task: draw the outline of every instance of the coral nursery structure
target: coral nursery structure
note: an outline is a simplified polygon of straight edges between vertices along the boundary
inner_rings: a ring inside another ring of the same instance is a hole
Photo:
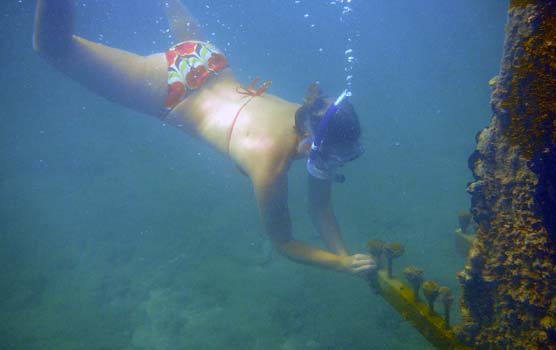
[[[491,102],[494,114],[489,126],[477,136],[477,148],[468,161],[475,179],[467,188],[471,195],[473,218],[478,225],[477,233],[464,270],[457,275],[463,288],[462,309],[464,321],[458,332],[461,341],[478,349],[546,350],[556,348],[556,100],[556,1],[511,0],[500,72],[494,81]]]

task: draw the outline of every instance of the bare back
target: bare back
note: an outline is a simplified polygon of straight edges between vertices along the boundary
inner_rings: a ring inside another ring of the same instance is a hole
[[[256,176],[258,170],[265,168],[265,163],[276,171],[284,171],[289,163],[297,154],[297,145],[300,139],[295,132],[295,112],[299,106],[295,104],[269,94],[253,97],[238,93],[237,89],[240,85],[233,76],[231,70],[226,70],[221,75],[210,81],[201,89],[178,105],[165,119],[171,124],[181,128],[211,145],[221,152],[227,154],[251,177]]]

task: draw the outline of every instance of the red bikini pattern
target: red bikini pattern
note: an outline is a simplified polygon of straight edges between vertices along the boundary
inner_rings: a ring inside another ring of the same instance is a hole
[[[192,91],[199,88],[211,74],[215,74],[227,67],[228,63],[224,55],[212,45],[208,43],[199,41],[186,41],[176,45],[165,52],[168,65],[168,94],[165,104],[166,110],[171,110]]]

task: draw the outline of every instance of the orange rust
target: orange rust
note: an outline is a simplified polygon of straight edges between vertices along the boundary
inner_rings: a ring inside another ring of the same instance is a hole
[[[461,309],[463,321],[457,333],[458,339],[475,349],[556,350],[556,293],[553,285],[556,280],[556,249],[543,223],[535,199],[535,190],[539,177],[529,169],[528,160],[534,158],[556,139],[556,1],[511,1],[501,68],[491,100],[495,114],[489,126],[478,135],[477,149],[469,162],[476,180],[467,187],[472,196],[472,214],[478,226],[465,269],[457,275],[463,290]]]
[[[556,4],[551,1],[512,1],[510,6],[515,6],[533,3],[538,7],[537,15],[530,15],[524,19],[531,28],[531,35],[525,37],[521,44],[522,50],[521,56],[514,60],[509,93],[501,103],[501,107],[507,109],[509,114],[509,125],[505,132],[511,144],[521,146],[522,153],[528,160],[540,152],[550,143],[556,143],[556,100],[555,95],[556,85]]]

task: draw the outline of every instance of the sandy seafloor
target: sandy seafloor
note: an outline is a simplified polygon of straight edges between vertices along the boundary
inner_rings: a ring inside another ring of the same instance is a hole
[[[260,225],[250,185],[229,160],[176,129],[97,97],[51,68],[31,50],[35,1],[7,0],[2,2],[0,137],[0,348],[9,350],[174,349],[261,350],[340,349],[345,350],[432,349],[425,339],[358,278],[293,263],[273,252]],[[490,121],[488,80],[497,73],[502,47],[507,1],[351,1],[354,13],[340,22],[341,5],[325,1],[189,1],[211,40],[225,51],[236,74],[245,84],[258,75],[274,82],[269,92],[300,103],[308,83],[319,79],[326,93],[336,96],[344,87],[345,48],[352,48],[355,59],[352,101],[360,115],[366,154],[345,169],[346,183],[335,187],[334,203],[347,245],[352,252],[361,251],[369,238],[404,242],[407,253],[395,263],[395,274],[411,263],[425,268],[426,276],[459,291],[454,276],[466,261],[456,255],[452,235],[457,223],[457,213],[470,207],[465,184],[471,179],[466,159],[474,149],[474,135]],[[77,0],[76,33],[92,40],[144,54],[162,51],[172,44],[160,5],[155,1]],[[290,172],[290,204],[296,238],[319,245],[306,214],[306,174],[301,161]]]

